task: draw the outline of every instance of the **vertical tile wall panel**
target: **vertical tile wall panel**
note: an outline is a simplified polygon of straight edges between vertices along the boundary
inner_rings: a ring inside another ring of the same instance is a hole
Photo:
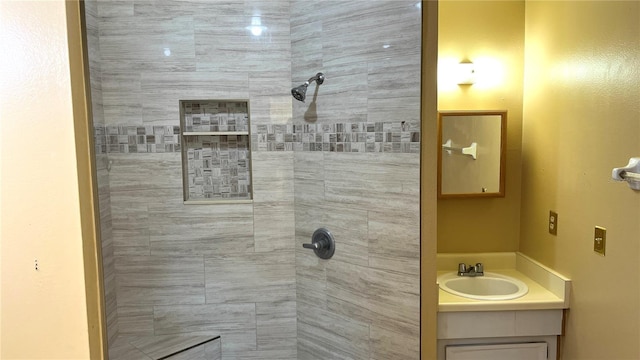
[[[117,310],[120,329],[119,334],[124,335],[149,336],[154,335],[153,320],[154,313],[153,312],[153,306],[149,305],[144,306],[119,306]]]
[[[290,201],[274,202],[255,203],[253,207],[254,211],[254,220],[253,225],[255,248],[255,252],[288,251],[293,251],[294,247],[292,236],[295,230],[294,217],[294,204]]]
[[[368,211],[368,217],[369,243],[368,241],[369,261],[369,265],[373,268],[405,273],[415,276],[419,276],[420,272],[420,244],[417,238],[419,231],[419,211],[391,210],[380,210],[378,211]]]
[[[306,359],[369,359],[369,325],[339,314],[304,304],[298,305],[298,347],[304,351],[301,358]]]
[[[295,170],[294,177],[294,181],[296,212],[296,226],[299,224],[305,224],[305,221],[298,221],[297,217],[299,205],[304,205],[308,206],[319,205],[323,203],[325,198],[324,169],[324,154],[321,152],[295,152],[294,165]],[[308,230],[309,226],[300,227],[301,231]],[[307,235],[311,236],[311,232]]]
[[[149,209],[149,216],[151,253],[159,255],[202,255],[206,257],[224,254],[245,253],[252,253],[254,249],[253,226],[253,208],[251,204],[184,205],[181,200],[148,205]]]
[[[294,195],[292,190],[294,185],[293,170],[293,152],[262,152],[252,151],[252,158],[254,199],[255,203],[280,201],[293,203]]]
[[[419,154],[359,154],[355,153],[345,154],[330,153],[325,156],[325,170],[326,174],[325,185],[325,195],[328,200],[348,205],[354,208],[387,210],[385,209],[397,209],[407,211],[419,211],[419,203],[413,194],[403,192],[404,177],[419,176]]]
[[[296,308],[283,309],[295,301],[293,173],[293,152],[252,155],[253,174],[258,185],[253,204],[183,205],[180,142],[160,142],[166,134],[159,135],[156,130],[179,126],[179,99],[249,99],[252,124],[291,124],[291,53],[289,1],[232,0],[216,1],[137,1],[101,1],[96,12],[97,25],[90,40],[103,49],[103,57],[89,59],[101,66],[104,118],[100,142],[112,162],[108,177],[115,263],[118,269],[118,316],[122,322],[122,335],[159,334],[220,333],[226,359],[296,359],[295,330]],[[214,275],[204,279],[204,263],[211,265],[208,269],[253,267],[254,274],[267,276],[265,283],[232,284],[228,274],[217,283]],[[255,38],[247,28],[258,14],[264,27],[262,36]],[[204,305],[206,292],[216,302],[224,299],[214,290],[230,287],[227,302]],[[159,262],[168,262],[167,274],[162,272]],[[197,258],[203,265],[196,267]]]
[[[116,256],[129,255],[150,255],[149,231],[148,210],[147,204],[143,199],[153,196],[154,193],[149,191],[141,192],[120,191],[122,192],[111,192],[111,207],[113,214],[113,224],[114,252]]]
[[[127,69],[119,70],[110,68],[103,63],[102,71],[103,77],[102,91],[105,121],[105,125],[118,125],[122,124],[135,125],[142,125],[142,105],[141,82],[141,74]],[[101,3],[100,7],[108,6]]]
[[[221,341],[220,337],[217,339],[204,345],[205,355],[207,360],[222,360]]]
[[[152,358],[147,356],[142,352],[134,346],[129,343],[124,337],[119,337],[109,344],[109,359],[126,360],[153,360]]]
[[[119,326],[117,312],[116,279],[114,264],[114,245],[112,227],[112,219],[110,189],[109,185],[108,158],[106,152],[106,146],[104,134],[98,131],[104,128],[105,122],[102,91],[103,81],[101,65],[102,58],[99,43],[99,6],[96,0],[85,1],[85,19],[89,58],[92,121],[94,126],[94,138],[97,170],[98,200],[100,223],[100,236],[102,256],[102,263],[105,309],[107,325],[107,343],[113,343],[118,335]]]
[[[197,71],[240,71],[249,73],[290,72],[290,63],[291,59],[288,9],[285,1],[258,1],[251,4],[247,2],[242,2],[226,16],[211,16],[211,14],[202,14],[196,17],[196,57]],[[254,16],[258,16],[262,32],[261,36],[248,36],[245,27],[252,24]],[[233,2],[224,1],[228,5],[233,6]],[[238,14],[237,10],[241,8],[242,12]]]
[[[195,347],[179,353],[166,358],[168,360],[209,360],[205,351],[205,345],[202,345]]]
[[[221,334],[223,358],[227,358],[225,353],[236,351],[255,351],[257,347],[256,332],[256,306],[252,303],[238,303],[232,304],[181,305],[159,306],[154,307],[154,321],[155,335],[187,334],[194,335],[202,335]]]
[[[206,72],[201,71],[195,72],[146,72],[142,74],[141,81],[142,107],[142,123],[147,124],[173,124],[177,125],[180,117],[178,104],[180,99],[248,99],[248,73],[239,71],[219,72],[210,71]]]
[[[196,257],[169,257],[147,256],[129,256],[127,257],[116,257],[116,278],[119,306],[182,304],[205,304],[204,279],[204,261],[202,256]]]
[[[296,305],[294,297],[293,301],[265,302],[260,302],[256,304],[257,327],[257,345],[259,350],[268,350],[289,349],[291,355],[295,358],[296,346],[297,346],[296,337]]]
[[[291,123],[292,111],[291,105],[290,88],[287,87],[286,96],[281,95],[281,93],[271,93],[271,95],[250,95],[251,101],[250,117],[252,125],[284,124]],[[255,86],[254,78],[250,76],[250,82],[251,86]],[[282,81],[281,79],[276,81]],[[254,151],[259,149],[253,149]]]
[[[113,1],[109,1],[109,6],[98,6],[98,14],[102,19],[107,18],[114,17],[129,16],[133,15],[134,9],[134,1],[118,0]],[[100,3],[100,0],[97,2]]]
[[[322,217],[323,226],[329,229],[334,237],[341,240],[339,244],[340,251],[335,253],[333,258],[336,262],[353,264],[363,266],[368,266],[369,260],[369,248],[367,218],[368,218],[367,211],[363,210],[346,207],[334,203],[328,202],[321,209],[323,214]]]
[[[169,360],[221,360],[221,343],[220,338],[209,343],[204,344],[179,353],[165,359]]]
[[[210,256],[205,260],[206,282],[206,303],[252,303],[286,301],[295,301],[295,259],[293,251],[278,251],[236,255]]]
[[[110,184],[112,192],[157,190],[155,199],[174,198],[177,193],[182,200],[182,183],[181,160],[179,153],[149,153],[145,154],[110,154],[109,157],[112,162],[112,167],[110,173]]]
[[[293,125],[317,124],[316,131],[322,128],[340,132],[341,123],[348,127],[340,137],[345,137],[344,147],[331,151],[332,144],[321,144],[323,151],[309,152],[313,143],[296,150],[295,161],[296,270],[297,274],[298,353],[299,359],[419,359],[419,170],[421,13],[412,1],[356,1],[323,2],[292,1],[291,14],[292,48],[292,79],[294,85],[321,70],[327,78],[317,89],[317,98],[310,97],[316,90],[315,84],[309,87],[306,103],[293,101]],[[319,259],[301,246],[318,226],[326,226],[336,234],[336,254],[328,261]],[[340,329],[358,341],[347,346]],[[328,323],[323,317],[328,315],[334,320]]]
[[[405,359],[415,359],[419,358],[420,350],[420,346],[419,335],[407,336],[405,334],[396,332],[379,326],[372,325],[370,331],[370,345],[371,349],[370,360]]]
[[[220,338],[215,336],[183,336],[165,335],[163,336],[130,336],[126,338],[130,344],[154,359],[162,359],[160,358],[175,359],[211,360],[204,357],[206,352],[205,349],[206,345],[212,345],[212,351],[216,346],[216,342],[219,343]]]
[[[255,351],[247,350],[227,350],[222,352],[223,359],[246,360],[264,360],[268,359],[273,360],[278,360],[282,359],[287,360],[295,360],[299,359],[296,354],[297,354],[297,350],[289,350],[286,349],[282,350],[253,350]]]

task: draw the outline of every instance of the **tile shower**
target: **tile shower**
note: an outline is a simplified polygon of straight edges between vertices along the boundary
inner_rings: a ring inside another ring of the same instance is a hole
[[[420,73],[421,15],[414,1],[305,1],[227,0],[223,1],[85,1],[98,171],[108,332],[111,343],[118,337],[220,334],[223,359],[419,359],[419,203]],[[250,124],[248,141],[252,194],[252,202],[197,205],[184,205],[180,129],[180,101],[191,99],[248,99]],[[327,261],[302,248],[316,228],[325,226],[334,233],[338,245],[335,256]],[[295,101],[289,89],[319,71],[325,72],[326,80],[318,89],[310,85],[306,103]],[[247,30],[257,16],[261,23],[260,37]]]

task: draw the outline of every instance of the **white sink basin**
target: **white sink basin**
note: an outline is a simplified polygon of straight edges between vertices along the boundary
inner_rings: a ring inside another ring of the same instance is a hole
[[[484,276],[468,277],[458,276],[456,272],[451,272],[438,277],[439,288],[447,292],[462,297],[479,300],[507,300],[519,298],[527,294],[528,288],[526,284],[519,280],[509,276],[485,271]]]

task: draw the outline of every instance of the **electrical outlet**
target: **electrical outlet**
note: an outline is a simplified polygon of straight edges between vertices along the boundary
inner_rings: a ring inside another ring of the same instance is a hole
[[[606,229],[602,227],[597,226],[595,227],[594,236],[594,251],[602,255],[603,256],[605,256],[606,242]]]
[[[548,225],[548,229],[549,233],[553,235],[557,235],[558,219],[558,215],[555,211],[550,211],[549,214]]]

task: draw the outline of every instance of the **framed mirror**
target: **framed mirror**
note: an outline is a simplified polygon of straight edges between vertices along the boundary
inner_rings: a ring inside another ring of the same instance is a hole
[[[438,117],[438,198],[487,197],[504,197],[505,193],[506,132],[507,120],[507,111],[440,111]]]

